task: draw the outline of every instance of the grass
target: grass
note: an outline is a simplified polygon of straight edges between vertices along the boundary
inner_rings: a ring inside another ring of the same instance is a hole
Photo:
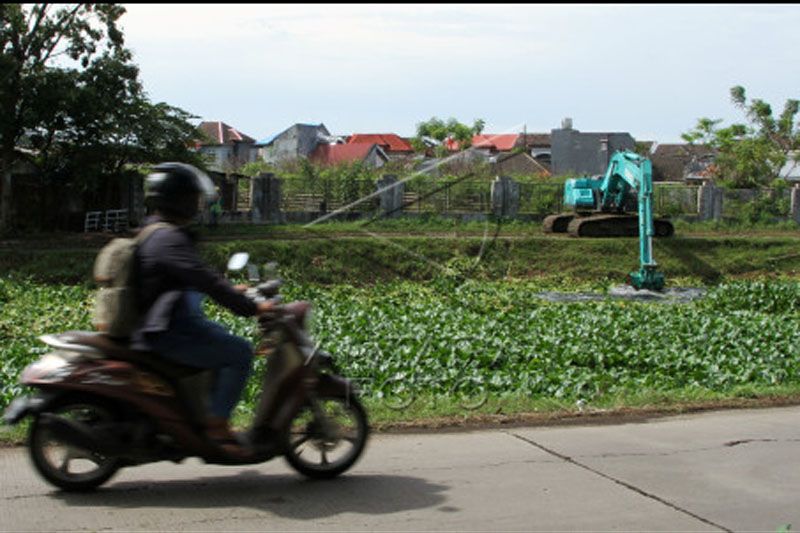
[[[644,391],[609,396],[587,403],[578,404],[574,401],[513,395],[468,398],[464,401],[446,396],[431,396],[415,398],[407,408],[400,408],[401,403],[391,405],[385,401],[370,399],[366,401],[372,426],[379,430],[388,431],[404,429],[470,428],[519,423],[530,425],[541,425],[566,421],[591,423],[605,419],[609,421],[628,416],[656,416],[719,408],[732,408],[763,407],[800,404],[800,385],[763,387],[744,384],[724,393],[700,388],[689,388],[671,391]],[[473,403],[467,409],[463,403]]]
[[[638,242],[636,238],[583,239],[555,236],[461,236],[450,238],[432,238],[424,236],[359,236],[344,238],[339,234],[324,234],[301,240],[289,238],[249,238],[234,235],[202,243],[201,252],[216,269],[223,270],[229,256],[236,251],[248,251],[255,262],[278,261],[283,277],[297,282],[371,284],[399,278],[424,282],[449,271],[455,265],[468,277],[482,279],[530,278],[603,283],[610,282],[622,283],[629,272],[638,268]],[[722,235],[718,236],[682,236],[654,241],[654,256],[669,285],[675,278],[690,278],[707,283],[716,283],[725,278],[778,274],[796,276],[800,269],[797,234],[786,234],[765,236]],[[95,256],[103,241],[82,246],[60,247],[56,244],[6,247],[0,254],[0,271],[5,276],[23,277],[46,283],[89,284]]]
[[[628,420],[687,413],[713,409],[758,408],[800,404],[800,385],[766,387],[745,385],[723,393],[697,388],[690,388],[674,391],[643,391],[608,397],[578,406],[575,402],[550,398],[535,398],[518,395],[495,396],[459,399],[445,396],[426,396],[414,398],[408,407],[401,407],[403,403],[368,398],[364,401],[373,431],[383,432],[406,431],[423,431],[441,429],[473,429],[512,425],[538,426],[556,424],[583,424],[616,423]],[[24,444],[29,426],[29,418],[15,426],[0,425],[0,446],[15,446]],[[233,419],[236,429],[245,429],[251,420],[250,416],[239,414]]]

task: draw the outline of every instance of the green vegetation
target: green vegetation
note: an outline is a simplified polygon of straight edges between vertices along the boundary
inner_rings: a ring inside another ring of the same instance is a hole
[[[789,280],[725,283],[712,290],[707,298],[688,304],[651,304],[611,301],[552,303],[536,297],[543,289],[586,290],[594,287],[586,282],[573,285],[527,281],[507,282],[461,282],[452,278],[440,278],[425,284],[395,281],[380,287],[325,286],[290,283],[285,297],[309,299],[315,303],[314,332],[374,406],[380,404],[386,420],[400,419],[418,411],[446,415],[458,407],[479,413],[489,405],[515,412],[530,408],[564,407],[580,400],[596,408],[653,403],[660,397],[667,402],[682,398],[721,398],[765,394],[775,387],[796,392],[800,386],[800,359],[796,355],[800,334],[800,282]],[[2,407],[21,390],[16,381],[22,368],[47,350],[36,338],[47,332],[88,328],[93,291],[80,286],[54,286],[8,279],[0,282],[1,319],[0,324],[0,403]],[[209,303],[206,312],[238,334],[256,340],[255,321],[235,316]],[[256,393],[255,378],[249,387],[241,411],[246,416]],[[263,371],[263,360],[259,360],[256,375]]]
[[[495,225],[476,224],[469,235],[456,238],[446,234],[435,237],[425,236],[369,235],[355,229],[348,237],[331,230],[311,228],[278,229],[267,226],[257,227],[264,233],[244,233],[239,236],[214,238],[215,233],[201,246],[202,253],[215,267],[222,270],[232,252],[246,250],[256,262],[277,261],[285,277],[295,283],[350,284],[361,285],[395,280],[426,281],[459,271],[469,278],[478,280],[533,279],[556,282],[621,283],[638,261],[636,238],[616,239],[577,239],[566,237],[527,236],[523,227],[509,231],[504,237],[494,239]],[[800,270],[797,235],[796,231],[773,236],[745,237],[737,235],[669,238],[655,240],[655,257],[668,279],[687,278],[696,283],[718,283],[726,279],[771,274],[796,275]],[[4,249],[0,257],[0,272],[51,283],[85,284],[89,282],[93,260],[102,243],[76,248],[69,242],[46,240]]]
[[[246,250],[255,262],[277,261],[287,282],[286,299],[305,298],[315,303],[315,335],[336,355],[345,372],[359,383],[377,425],[401,424],[421,418],[489,420],[498,413],[512,416],[576,413],[576,400],[587,410],[646,409],[680,409],[682,405],[725,405],[750,399],[796,397],[800,389],[797,349],[800,333],[800,263],[796,231],[769,236],[692,236],[656,240],[656,256],[672,287],[705,284],[711,289],[706,298],[689,304],[643,304],[608,300],[577,303],[551,303],[536,296],[543,290],[602,292],[621,283],[637,260],[636,239],[578,239],[529,235],[531,224],[513,223],[503,227],[504,236],[494,241],[485,223],[459,223],[430,217],[426,222],[381,221],[376,228],[404,233],[415,229],[435,236],[364,236],[359,223],[339,223],[310,227],[235,226],[208,232],[201,250],[210,263],[221,270],[232,252]],[[5,243],[0,265],[0,408],[21,391],[17,381],[22,368],[47,350],[36,338],[47,332],[89,328],[93,289],[89,283],[91,266],[102,241],[86,241],[83,236],[43,236],[20,243]],[[239,334],[255,340],[256,324],[208,304],[207,313]],[[247,419],[256,389],[254,377],[238,416]],[[259,359],[256,375],[264,369]]]
[[[445,121],[437,117],[432,117],[431,119],[418,123],[416,129],[416,135],[411,141],[413,148],[418,151],[426,151],[426,145],[423,139],[425,137],[434,139],[442,144],[436,146],[434,152],[440,157],[447,155],[448,151],[444,143],[449,140],[457,142],[461,150],[470,147],[474,135],[478,135],[483,131],[485,124],[484,119],[475,119],[472,126],[469,126],[452,117]]]
[[[736,123],[724,128],[717,127],[723,121],[701,117],[694,128],[681,136],[688,142],[707,145],[716,152],[714,164],[708,169],[718,183],[726,183],[738,188],[754,188],[766,186],[778,177],[782,167],[800,146],[800,128],[795,120],[800,108],[800,101],[788,98],[779,117],[774,117],[771,105],[760,99],[751,99],[748,103],[744,86],[735,86],[730,89],[731,102],[745,114],[748,124]]]

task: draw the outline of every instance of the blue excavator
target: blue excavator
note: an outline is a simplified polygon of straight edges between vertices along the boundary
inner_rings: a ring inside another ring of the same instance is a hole
[[[605,175],[566,180],[564,187],[564,204],[572,207],[572,211],[545,217],[543,224],[544,233],[567,233],[576,237],[604,237],[639,236],[640,258],[640,270],[629,274],[631,285],[637,289],[662,290],[664,286],[664,275],[657,270],[657,264],[653,257],[653,237],[668,237],[674,234],[674,227],[668,219],[653,219],[653,200],[652,165],[649,159],[630,151],[617,151],[611,156]]]

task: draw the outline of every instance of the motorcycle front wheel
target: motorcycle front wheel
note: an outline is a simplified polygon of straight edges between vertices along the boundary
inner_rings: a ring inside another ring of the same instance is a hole
[[[299,410],[290,423],[287,433],[286,460],[298,472],[308,477],[318,479],[326,479],[334,477],[344,472],[354,465],[364,450],[369,432],[366,412],[357,397],[350,395],[346,397],[327,396],[319,398]]]
[[[66,491],[88,491],[100,486],[113,476],[121,466],[119,458],[106,456],[94,451],[84,449],[62,441],[51,432],[41,416],[37,415],[31,423],[28,439],[29,454],[34,466],[41,476],[55,486]],[[113,414],[106,407],[91,400],[75,400],[65,402],[47,411],[48,414],[70,419],[90,427],[99,424],[114,422]]]

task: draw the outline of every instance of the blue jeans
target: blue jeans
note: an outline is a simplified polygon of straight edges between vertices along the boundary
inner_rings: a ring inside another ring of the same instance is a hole
[[[216,370],[210,401],[210,410],[212,415],[228,419],[239,400],[252,368],[253,352],[251,344],[244,339],[231,334],[222,326],[201,316],[194,315],[173,318],[169,330],[147,335],[147,339],[154,351],[165,358],[184,365]]]

